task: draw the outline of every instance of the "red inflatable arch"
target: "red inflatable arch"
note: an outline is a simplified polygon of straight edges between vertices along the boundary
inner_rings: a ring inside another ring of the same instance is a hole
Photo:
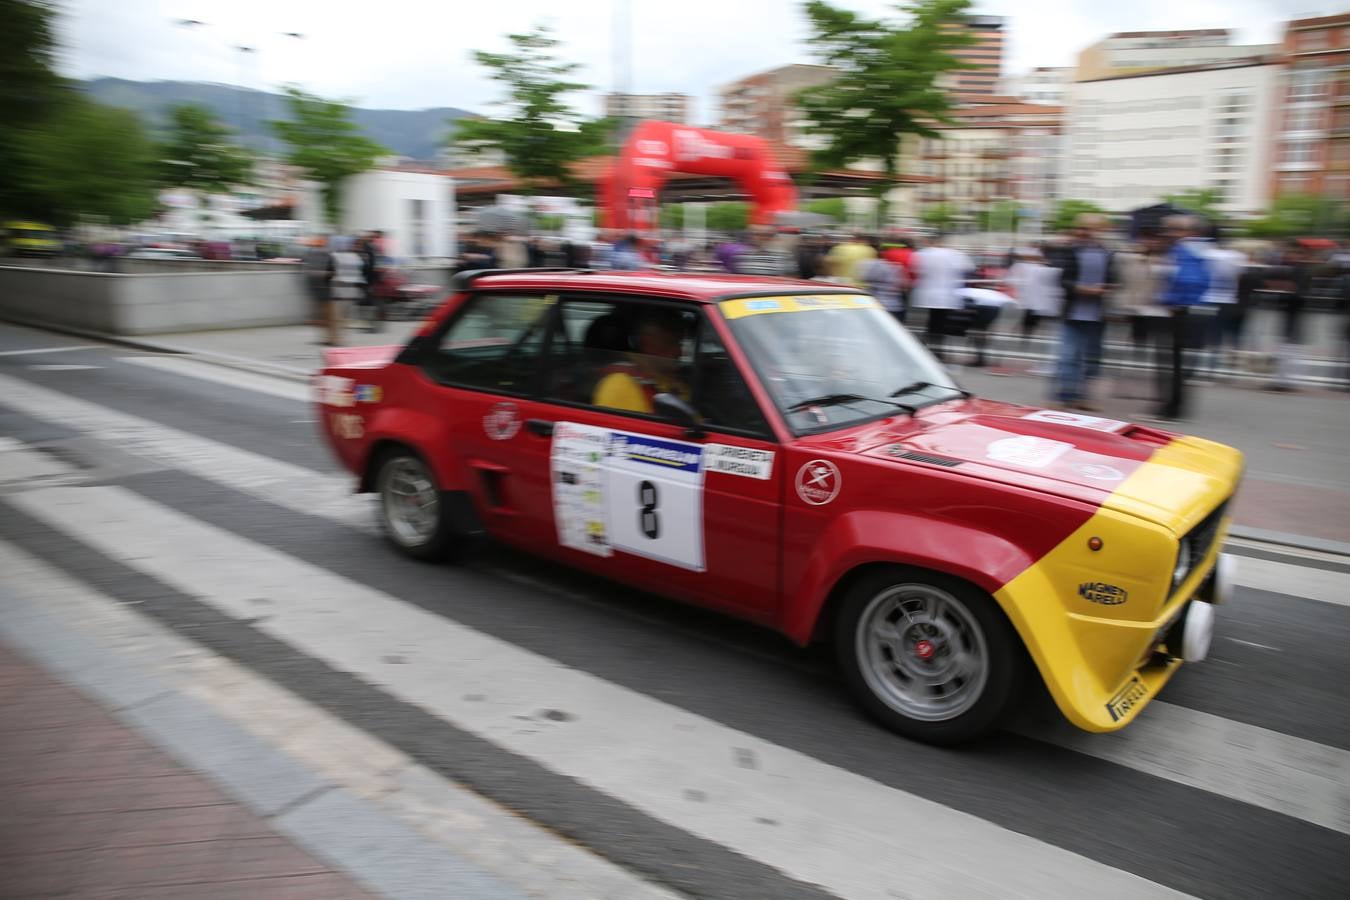
[[[674,172],[735,178],[752,200],[751,222],[758,224],[771,224],[777,213],[796,208],[796,191],[789,177],[774,162],[764,141],[758,137],[700,129],[669,122],[645,121],[635,129],[613,166],[601,178],[598,195],[604,210],[603,227],[627,230],[646,230],[655,227],[656,196],[669,173]]]

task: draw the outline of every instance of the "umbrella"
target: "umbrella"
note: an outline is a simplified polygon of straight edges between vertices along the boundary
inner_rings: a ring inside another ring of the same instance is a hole
[[[501,234],[526,234],[529,230],[529,217],[525,212],[500,206],[488,206],[477,210],[474,215],[475,226],[478,230]]]
[[[806,211],[797,210],[793,211],[783,211],[775,214],[775,224],[785,227],[809,228],[835,224],[835,220],[823,214]]]

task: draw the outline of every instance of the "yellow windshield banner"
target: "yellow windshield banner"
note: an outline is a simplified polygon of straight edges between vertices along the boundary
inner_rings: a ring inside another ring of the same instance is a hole
[[[870,296],[854,294],[839,294],[835,295],[798,295],[774,297],[739,298],[720,302],[720,310],[729,321],[755,315],[816,310],[879,308],[878,302]]]

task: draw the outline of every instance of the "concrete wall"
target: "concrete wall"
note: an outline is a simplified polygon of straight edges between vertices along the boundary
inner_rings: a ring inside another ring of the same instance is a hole
[[[188,272],[171,274],[124,274],[0,266],[0,317],[124,335],[139,335],[304,323],[310,316],[310,302],[297,266],[288,266],[249,271]]]

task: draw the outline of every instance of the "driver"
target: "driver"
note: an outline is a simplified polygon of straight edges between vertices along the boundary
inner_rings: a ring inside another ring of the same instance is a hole
[[[666,310],[653,310],[641,320],[636,333],[636,352],[627,354],[627,359],[605,367],[593,393],[592,404],[598,407],[650,414],[655,412],[653,400],[658,393],[671,393],[687,401],[691,394],[677,373],[685,328],[683,314]]]

